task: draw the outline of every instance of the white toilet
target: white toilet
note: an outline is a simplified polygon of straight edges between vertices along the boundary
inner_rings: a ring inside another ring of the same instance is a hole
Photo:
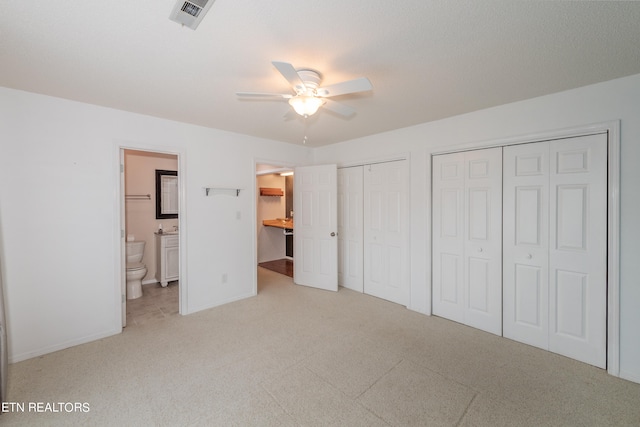
[[[127,260],[126,265],[126,291],[127,299],[135,299],[142,296],[142,280],[147,272],[146,266],[142,262],[145,245],[145,241],[128,241],[126,244],[126,256]]]

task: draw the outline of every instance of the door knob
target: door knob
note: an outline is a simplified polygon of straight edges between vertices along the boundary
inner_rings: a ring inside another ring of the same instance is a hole
[[[478,251],[479,252],[483,252],[483,248],[479,248]]]
[[[529,259],[533,258],[532,257],[532,254],[527,254],[526,258]]]
[[[337,234],[335,232],[331,232],[330,236],[333,237]]]

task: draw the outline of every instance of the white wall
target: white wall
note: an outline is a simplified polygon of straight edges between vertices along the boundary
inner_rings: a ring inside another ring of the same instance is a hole
[[[0,88],[0,246],[11,361],[16,361],[120,332],[120,318],[117,301],[117,230],[120,220],[115,208],[118,192],[118,146],[183,153],[187,228],[182,230],[186,240],[189,298],[186,312],[192,312],[254,294],[255,287],[255,249],[255,158],[267,158],[300,165],[314,163],[357,163],[409,154],[411,171],[411,309],[425,313],[430,310],[429,231],[430,153],[463,145],[480,146],[488,141],[612,120],[621,120],[621,320],[620,376],[640,382],[640,249],[640,190],[640,75],[638,75],[312,150],[302,147],[184,124],[4,88]],[[240,197],[204,196],[204,185],[245,188]],[[220,284],[220,276],[226,272],[229,283]],[[376,153],[364,159],[362,153]]]
[[[189,299],[183,303],[189,313],[254,294],[256,288],[255,223],[255,158],[277,158],[292,164],[308,164],[312,156],[309,148],[175,122],[0,87],[0,250],[6,304],[10,360],[14,362],[120,332],[118,245],[119,147],[184,153],[180,158],[188,227],[180,231],[186,241],[186,264]],[[221,195],[205,197],[204,186],[242,188],[239,198]],[[228,283],[221,284],[221,275],[227,273]]]
[[[430,153],[465,146],[481,146],[499,140],[619,119],[621,123],[621,241],[620,364],[620,376],[640,383],[640,268],[638,242],[640,242],[640,166],[640,75],[628,77],[551,95],[480,111],[316,149],[314,153],[316,164],[331,163],[346,164],[366,161],[362,153],[375,153],[376,158],[394,157],[402,153],[409,153],[411,161],[411,302],[409,308],[425,313],[430,312],[430,237],[429,233],[430,165]]]
[[[284,258],[286,254],[286,241],[282,229],[262,225],[262,220],[269,219],[283,218],[286,216],[285,211],[286,200],[285,196],[280,197],[274,196],[260,196],[259,187],[278,188],[282,190],[284,195],[285,187],[285,178],[277,174],[271,174],[258,176],[256,193],[257,201],[257,227],[258,249],[258,262],[265,262]]]

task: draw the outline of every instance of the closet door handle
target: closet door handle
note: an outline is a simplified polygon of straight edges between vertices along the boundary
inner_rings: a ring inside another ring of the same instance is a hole
[[[333,237],[337,234],[335,232],[331,232],[330,235],[332,237]]]
[[[532,254],[527,254],[526,257],[528,259],[532,259]]]

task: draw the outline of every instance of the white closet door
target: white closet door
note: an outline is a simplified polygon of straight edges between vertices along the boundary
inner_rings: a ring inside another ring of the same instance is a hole
[[[504,147],[503,210],[504,229],[503,234],[503,263],[504,267],[503,284],[503,336],[547,350],[548,344],[548,327],[549,221],[549,142],[538,143]]]
[[[433,314],[462,323],[464,322],[463,276],[464,249],[464,152],[434,156],[432,168],[432,255],[432,308]]]
[[[502,148],[483,149],[465,153],[466,174],[465,191],[465,252],[464,263],[465,267],[464,278],[465,320],[466,324],[502,336]]]
[[[550,185],[551,189],[550,206],[551,217],[550,242],[550,296],[549,301],[550,321],[549,350],[606,369],[606,307],[607,189],[607,135],[601,134],[551,142]]]
[[[607,136],[602,134],[504,148],[504,336],[558,353],[602,368],[606,368],[606,285],[607,209]]]
[[[493,148],[438,156],[433,157],[433,313],[498,335],[502,334],[502,291],[501,287],[502,265],[501,241],[502,217],[502,148]]]
[[[409,274],[408,251],[409,223],[407,190],[408,186],[407,161],[396,161],[365,166],[364,175],[364,292],[406,306],[409,302]]]
[[[363,293],[363,166],[347,168],[338,169],[338,261],[339,285]]]

